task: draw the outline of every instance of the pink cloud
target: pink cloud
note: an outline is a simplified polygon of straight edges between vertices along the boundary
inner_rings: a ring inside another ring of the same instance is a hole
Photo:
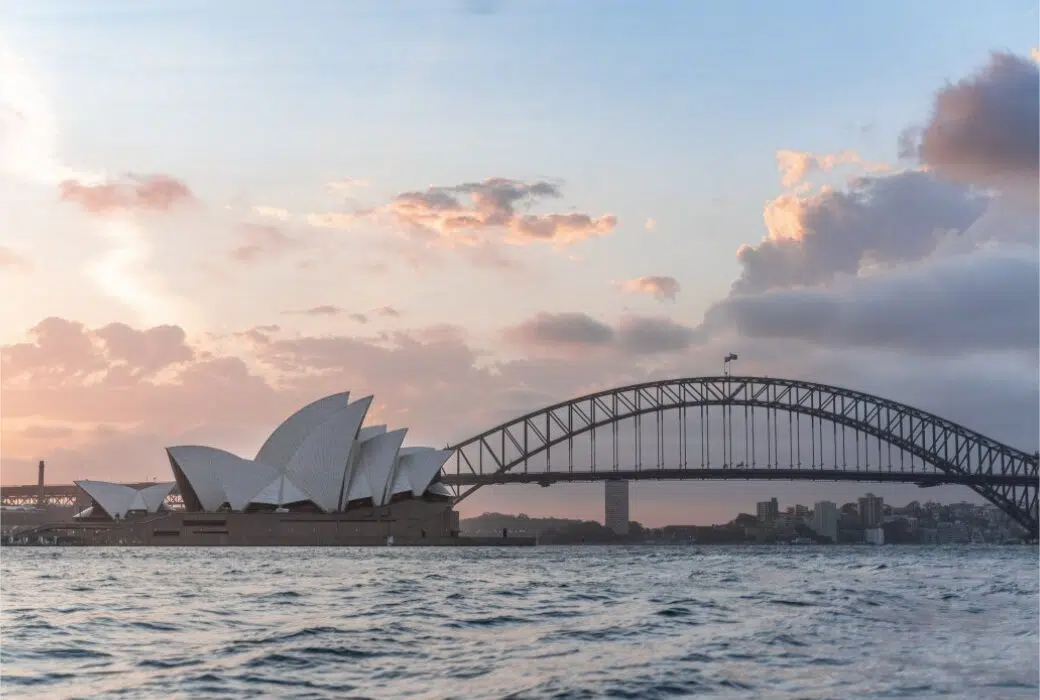
[[[129,176],[124,182],[112,182],[101,184],[85,185],[75,180],[66,180],[59,183],[60,200],[77,203],[87,211],[94,214],[106,214],[123,210],[142,210],[167,211],[178,202],[194,200],[194,195],[185,184],[166,175],[159,174],[143,176]]]
[[[0,246],[0,271],[5,270],[24,273],[32,270],[33,266],[31,261],[25,256],[11,248],[6,246]]]
[[[480,182],[465,183],[454,186],[432,186],[423,191],[404,192],[385,205],[354,213],[333,212],[309,215],[308,220],[311,225],[328,228],[349,228],[363,220],[385,221],[421,235],[439,237],[456,245],[479,245],[487,234],[496,230],[504,231],[506,243],[519,244],[542,241],[565,245],[608,234],[617,226],[617,218],[610,214],[595,217],[582,213],[558,213],[540,214],[522,213],[517,209],[562,196],[559,185],[545,181],[525,182],[495,176]]]
[[[873,163],[865,161],[857,152],[849,150],[831,154],[817,154],[788,150],[778,150],[776,154],[777,164],[782,176],[781,181],[785,187],[795,187],[799,185],[811,174],[822,171],[829,171],[844,165],[856,165],[868,172],[883,172],[891,168],[883,163]]]
[[[668,276],[644,276],[621,282],[619,286],[624,292],[650,294],[659,300],[669,299],[674,301],[681,288],[679,283],[675,278]]]
[[[284,232],[278,225],[246,223],[238,226],[241,242],[229,253],[232,258],[243,263],[253,263],[264,257],[276,255],[301,248],[301,241]]]

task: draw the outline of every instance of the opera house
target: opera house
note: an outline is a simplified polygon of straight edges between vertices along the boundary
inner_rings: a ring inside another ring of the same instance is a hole
[[[214,447],[187,445],[166,448],[174,481],[139,487],[96,481],[75,482],[91,498],[91,505],[76,516],[77,538],[84,544],[218,545],[339,545],[432,543],[457,536],[458,516],[452,509],[452,490],[436,479],[451,452],[427,447],[402,447],[407,429],[389,431],[385,425],[363,425],[373,399],[372,395],[351,402],[349,393],[339,393],[320,399],[298,410],[272,432],[251,460]],[[183,509],[172,509],[165,503],[176,488],[183,501]]]

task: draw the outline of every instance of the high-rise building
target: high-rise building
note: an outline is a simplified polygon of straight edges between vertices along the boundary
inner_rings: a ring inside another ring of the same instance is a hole
[[[775,497],[768,501],[758,502],[756,508],[756,515],[758,520],[764,524],[771,524],[775,522],[779,513],[778,501]]]
[[[625,480],[607,480],[605,484],[605,526],[621,536],[629,533],[629,482]]]
[[[811,527],[818,535],[830,537],[832,542],[836,543],[838,539],[838,527],[839,517],[837,507],[835,503],[828,501],[815,502]]]
[[[882,527],[883,519],[883,498],[874,496],[871,492],[859,499],[859,512],[861,524],[865,529]]]

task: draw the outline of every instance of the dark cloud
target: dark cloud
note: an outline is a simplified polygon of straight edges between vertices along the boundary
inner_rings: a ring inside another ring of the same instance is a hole
[[[542,312],[504,332],[506,341],[524,346],[556,348],[564,350],[586,348],[607,348],[638,355],[672,352],[684,349],[692,344],[697,335],[695,330],[663,317],[631,316],[624,317],[616,328],[582,313],[575,312],[555,313]]]
[[[346,313],[343,308],[333,305],[319,305],[308,309],[285,311],[284,314],[295,315],[318,316],[334,316]]]
[[[618,344],[625,350],[634,354],[650,354],[672,352],[683,350],[690,346],[697,337],[697,332],[691,328],[662,317],[629,316],[622,319],[617,332]]]
[[[769,204],[764,214],[769,236],[757,246],[743,246],[737,253],[743,270],[733,287],[734,293],[752,293],[771,289],[827,283],[840,274],[856,274],[866,262],[887,263],[919,260],[931,253],[947,233],[965,230],[984,213],[988,200],[964,185],[939,180],[927,173],[910,171],[887,176],[867,177],[856,179],[847,191],[825,189],[809,196],[783,195]]]
[[[560,185],[544,180],[527,182],[501,177],[493,177],[480,182],[470,182],[452,186],[432,186],[424,190],[407,192],[398,195],[387,204],[354,214],[330,213],[311,214],[308,218],[311,225],[328,228],[349,228],[361,219],[383,219],[412,231],[469,246],[486,242],[479,234],[492,230],[504,230],[506,242],[517,244],[542,241],[566,244],[609,233],[616,227],[617,218],[609,214],[597,217],[578,212],[539,214],[522,213],[522,209],[530,207],[543,200],[561,198]]]
[[[562,346],[604,346],[609,344],[615,339],[615,331],[610,326],[583,313],[575,312],[554,313],[540,312],[535,316],[507,330],[504,335],[508,342],[524,345]]]
[[[998,249],[971,252],[864,276],[843,278],[829,287],[775,290],[760,294],[735,296],[713,307],[706,316],[704,331],[716,333],[730,326],[743,336],[755,339],[788,339],[832,347],[887,348],[931,354],[961,354],[984,351],[1036,350],[1040,333],[1040,265],[1033,249],[1010,251]]]
[[[988,64],[976,74],[941,89],[936,96],[930,120],[920,132],[919,143],[909,148],[925,164],[944,174],[971,183],[1006,184],[1009,178],[1028,178],[1035,190],[1040,172],[1040,67],[1029,58],[994,51]]]

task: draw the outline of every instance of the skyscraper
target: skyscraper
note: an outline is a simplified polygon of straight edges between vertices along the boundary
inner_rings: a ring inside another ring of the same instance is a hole
[[[837,543],[838,537],[838,510],[835,503],[828,501],[822,501],[815,504],[811,526],[814,532],[822,536],[830,537],[833,543]]]
[[[883,498],[874,496],[871,492],[859,499],[859,512],[862,526],[866,529],[876,528],[881,527],[883,520]]]
[[[625,480],[607,480],[605,484],[605,526],[621,536],[629,533],[629,482]]]
[[[758,520],[764,524],[771,524],[775,522],[779,513],[778,502],[775,497],[768,501],[758,502],[756,506],[756,515]]]

